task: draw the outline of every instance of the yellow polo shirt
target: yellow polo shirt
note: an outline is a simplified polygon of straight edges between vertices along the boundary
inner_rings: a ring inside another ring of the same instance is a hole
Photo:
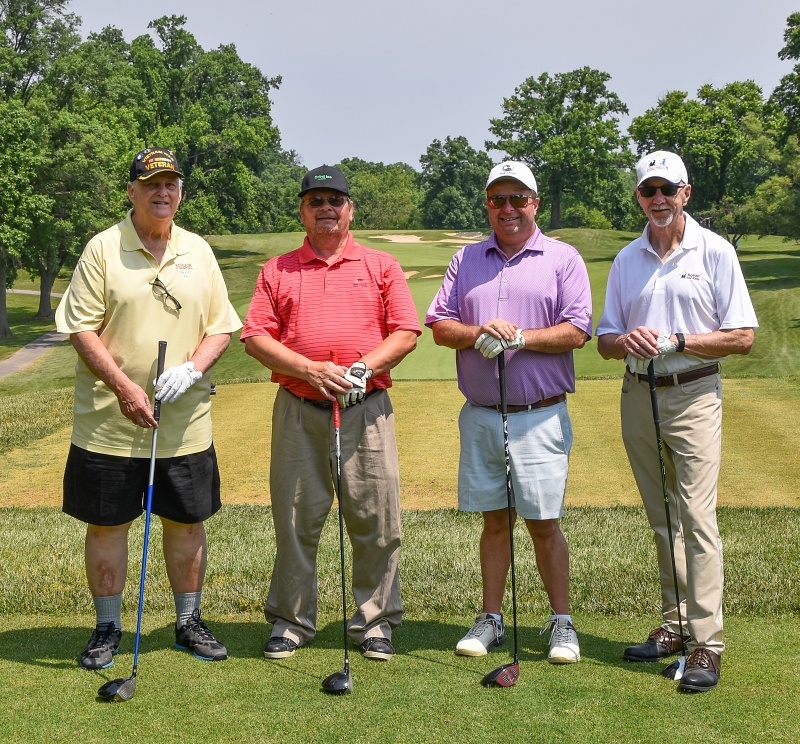
[[[56,312],[56,328],[63,333],[95,331],[123,372],[153,398],[159,340],[167,341],[166,369],[188,361],[206,336],[234,332],[243,326],[229,300],[224,280],[210,246],[200,237],[173,224],[169,242],[161,266],[142,244],[131,220],[132,209],[124,221],[90,239]],[[79,359],[77,365],[72,443],[86,450],[118,456],[149,457],[152,433],[123,417],[115,394]],[[171,457],[204,451],[212,444],[210,377],[207,373],[175,402],[162,405],[157,456]],[[153,292],[152,282],[158,277],[182,306],[175,311]]]

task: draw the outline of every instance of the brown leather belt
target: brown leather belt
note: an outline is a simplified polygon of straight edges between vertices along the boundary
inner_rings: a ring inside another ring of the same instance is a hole
[[[566,401],[566,393],[542,400],[532,404],[524,405],[507,405],[507,413],[514,413],[523,412],[555,405]],[[491,406],[481,406],[496,411],[501,412],[501,405],[493,405]]]
[[[685,372],[671,375],[657,376],[655,378],[656,387],[666,387],[679,385],[719,373],[719,363],[714,364]],[[640,382],[648,382],[648,375],[644,374],[636,374],[637,377]]]

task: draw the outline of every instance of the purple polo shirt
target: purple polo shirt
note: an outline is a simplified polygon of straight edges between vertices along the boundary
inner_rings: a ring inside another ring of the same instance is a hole
[[[566,321],[591,336],[592,326],[590,283],[583,259],[574,247],[546,236],[537,227],[534,234],[513,258],[508,259],[498,246],[493,232],[487,241],[464,247],[454,255],[440,289],[429,308],[425,322],[428,327],[438,321],[451,319],[469,325],[480,325],[494,318],[502,318],[517,325],[524,330],[551,327]],[[506,353],[507,401],[509,405],[525,405],[568,392],[574,392],[575,380],[572,350],[553,355],[523,349]],[[471,347],[456,352],[459,388],[472,405],[495,405],[500,403],[497,360],[485,358],[478,350]]]

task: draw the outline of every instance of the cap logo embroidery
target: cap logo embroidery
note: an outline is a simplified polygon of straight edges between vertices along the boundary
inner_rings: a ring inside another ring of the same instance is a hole
[[[515,169],[513,167],[511,164],[507,163],[503,165],[502,170],[505,172],[509,172]]]
[[[332,176],[327,174],[318,174],[314,176],[315,181],[316,180],[332,180]]]

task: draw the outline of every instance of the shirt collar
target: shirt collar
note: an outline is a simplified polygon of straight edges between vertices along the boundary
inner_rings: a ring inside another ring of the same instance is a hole
[[[344,250],[337,262],[343,260],[351,260],[356,261],[362,259],[363,251],[361,245],[355,242],[351,232],[348,235]],[[324,264],[324,260],[318,257],[311,245],[307,236],[299,250],[299,257],[300,263],[306,264],[321,260]]]
[[[149,253],[142,242],[133,224],[132,219],[133,209],[129,209],[125,219],[119,225],[121,236],[122,249],[129,252],[142,251]],[[166,254],[175,255],[182,255],[188,253],[190,247],[180,240],[180,230],[173,222],[171,225],[170,237],[167,248]]]
[[[534,232],[519,251],[510,260],[500,247],[497,241],[494,230],[486,242],[486,252],[493,250],[497,251],[506,262],[516,258],[526,251],[543,253],[545,249],[543,235],[537,224]]]

